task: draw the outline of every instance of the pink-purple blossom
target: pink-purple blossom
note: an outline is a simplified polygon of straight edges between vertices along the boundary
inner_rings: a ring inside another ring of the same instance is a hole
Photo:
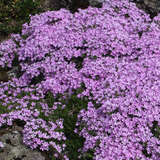
[[[160,51],[159,47],[160,35],[160,22],[159,24],[160,14],[151,20],[145,12],[138,9],[135,4],[125,0],[106,0],[102,8],[95,8],[89,7],[74,14],[64,9],[57,11],[49,11],[31,17],[30,24],[24,23],[22,30],[22,34],[13,34],[9,40],[5,41],[0,44],[0,67],[4,68],[7,67],[11,68],[15,57],[18,56],[18,60],[21,70],[21,76],[12,79],[8,82],[0,83],[0,100],[2,105],[8,112],[0,115],[0,127],[4,124],[11,125],[13,120],[18,119],[25,121],[23,133],[23,142],[33,149],[38,148],[43,151],[48,150],[50,145],[56,150],[55,157],[62,153],[65,160],[69,158],[65,152],[66,142],[66,137],[63,131],[64,127],[64,122],[61,117],[55,121],[42,119],[43,115],[46,119],[60,106],[63,109],[67,108],[67,104],[62,104],[60,100],[49,107],[45,100],[45,95],[49,92],[56,96],[57,94],[68,95],[63,97],[71,97],[73,91],[81,87],[82,82],[85,86],[85,90],[77,95],[78,99],[84,97],[89,100],[87,109],[83,109],[79,112],[75,130],[76,133],[85,138],[84,146],[79,151],[81,154],[80,158],[89,150],[94,150],[94,160],[137,160],[141,159],[148,160],[156,160],[160,159],[160,138],[155,135],[152,128],[156,122],[160,128],[160,95]],[[147,152],[148,156],[144,155],[144,150]],[[39,75],[38,82],[35,80]],[[20,43],[18,47],[16,41]],[[60,144],[56,143],[59,140]]]

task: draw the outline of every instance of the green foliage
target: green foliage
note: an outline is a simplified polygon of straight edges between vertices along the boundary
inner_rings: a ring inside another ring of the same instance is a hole
[[[0,114],[9,113],[10,111],[6,108],[8,107],[4,106],[0,103]]]
[[[147,142],[143,143],[141,142],[143,146],[143,148],[142,153],[147,157],[151,158],[152,154],[149,154],[147,151]]]
[[[158,125],[158,121],[153,121],[153,125],[151,129],[152,134],[157,138],[159,138],[160,140],[160,126]]]
[[[36,0],[34,3],[33,0],[0,0],[0,34],[6,36],[7,36],[11,33],[20,33],[22,28],[22,24],[26,23],[24,22],[29,22],[29,16],[30,14],[35,15],[33,14],[39,13],[43,11],[41,7],[40,8],[41,0]]]
[[[57,101],[61,99],[61,101],[60,102],[65,105],[65,109],[61,109],[61,105],[59,105],[59,107],[50,114],[49,119],[51,121],[55,121],[55,120],[60,118],[64,120],[64,133],[67,139],[66,140],[66,149],[65,151],[70,159],[76,159],[78,160],[78,156],[81,154],[78,151],[78,149],[82,148],[84,143],[85,139],[74,132],[76,125],[78,113],[79,113],[81,109],[86,109],[88,104],[88,98],[87,101],[84,97],[82,98],[78,98],[77,95],[82,92],[84,88],[84,84],[82,84],[81,87],[76,90],[74,90],[74,93],[67,99],[62,98],[62,96],[61,94],[57,94],[57,95],[55,98],[49,91],[46,95],[45,99],[49,107],[53,106],[54,102],[59,102]],[[82,157],[81,160],[91,160],[91,158],[94,155],[89,152],[87,152],[85,157]]]
[[[82,70],[84,58],[86,58],[87,54],[85,53],[83,54],[81,55],[83,56],[73,57],[69,60],[68,61],[67,57],[64,57],[64,60],[69,63],[71,62],[75,63],[76,66],[74,67],[79,71],[81,68]],[[78,47],[77,46],[77,48],[78,48]]]

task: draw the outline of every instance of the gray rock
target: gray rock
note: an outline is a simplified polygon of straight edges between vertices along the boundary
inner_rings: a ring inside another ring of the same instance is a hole
[[[16,78],[19,71],[19,70],[18,66],[14,66],[14,68],[13,66],[11,70],[7,72],[9,78]]]
[[[0,70],[0,82],[7,82],[9,79],[7,72],[5,71]]]
[[[107,0],[87,0],[89,1],[89,5],[93,7],[102,7],[103,3]]]
[[[6,131],[1,135],[0,133],[0,143],[1,141],[3,145],[4,146],[0,148],[0,160],[13,160],[17,159],[26,160],[45,160],[45,157],[39,151],[33,150],[29,148],[24,144],[23,145],[22,135],[19,131],[15,130],[9,131],[9,129],[7,133]],[[1,129],[1,133],[2,131],[4,129]]]
[[[157,17],[157,15],[160,11],[160,0],[130,0],[130,2],[134,2],[138,8],[143,10],[148,14],[149,14],[151,19],[155,17],[156,15]]]
[[[46,10],[52,9],[53,10],[61,10],[59,9],[63,8],[69,9],[69,7],[71,4],[73,0],[44,0],[42,6],[43,4],[43,8]]]
[[[158,0],[144,0],[144,4],[149,7],[158,12],[160,11],[160,1]]]
[[[90,7],[88,6],[97,7],[102,7],[103,2],[107,1],[105,0],[44,0],[43,7],[43,8],[47,8],[45,10],[52,8],[52,10],[58,10],[62,8],[64,8],[68,10],[70,10],[71,14],[72,13],[76,12],[78,8],[84,9]]]

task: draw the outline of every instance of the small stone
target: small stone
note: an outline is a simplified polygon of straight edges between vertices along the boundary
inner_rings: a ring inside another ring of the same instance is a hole
[[[6,71],[0,71],[0,82],[7,82],[9,79],[8,75]]]

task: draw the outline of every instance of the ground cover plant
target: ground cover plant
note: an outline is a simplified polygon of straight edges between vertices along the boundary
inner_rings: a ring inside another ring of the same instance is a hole
[[[12,121],[19,119],[25,122],[23,135],[23,140],[25,144],[33,149],[38,148],[39,150],[48,152],[51,160],[55,159],[108,160],[156,160],[160,159],[160,98],[159,94],[160,86],[160,52],[159,48],[160,36],[160,15],[157,15],[152,21],[149,16],[137,8],[134,3],[131,3],[126,0],[105,1],[102,8],[94,8],[90,7],[85,10],[79,9],[79,12],[72,14],[68,11],[64,9],[57,11],[50,11],[32,16],[30,22],[23,25],[21,34],[12,34],[11,39],[5,41],[0,44],[0,66],[3,68],[10,68],[16,65],[19,65],[19,75],[8,82],[0,84],[0,108],[1,127],[12,125]]]

